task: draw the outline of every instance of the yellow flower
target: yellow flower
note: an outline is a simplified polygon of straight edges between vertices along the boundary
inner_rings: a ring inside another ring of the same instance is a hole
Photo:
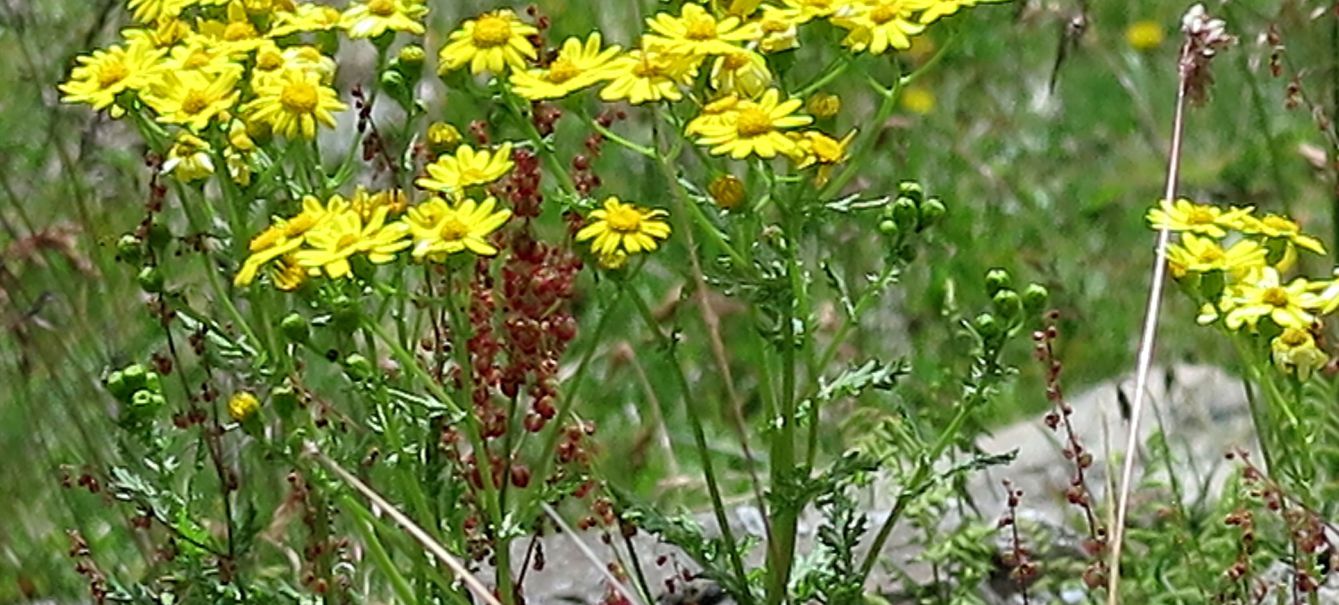
[[[461,28],[451,33],[448,42],[440,51],[440,73],[444,74],[469,64],[472,73],[479,74],[486,72],[502,74],[510,67],[517,70],[524,69],[527,59],[533,60],[537,58],[536,50],[527,37],[538,33],[538,29],[519,20],[511,10],[498,10],[465,22]]]
[[[733,210],[743,203],[747,194],[744,183],[737,177],[731,174],[724,174],[712,180],[708,185],[707,190],[715,204],[725,210]]]
[[[728,127],[733,123],[733,111],[739,104],[740,100],[737,95],[730,94],[707,103],[702,109],[698,116],[689,121],[685,128],[685,135],[690,136],[703,134],[709,130]]]
[[[193,4],[192,0],[129,0],[128,7],[132,12],[134,19],[142,23],[155,23],[162,19],[176,17],[186,7]]]
[[[919,17],[920,24],[929,24],[943,17],[951,15],[957,12],[960,8],[973,6],[980,2],[999,2],[1008,0],[932,0]]]
[[[77,59],[78,65],[72,70],[69,80],[58,87],[64,95],[62,101],[68,103],[84,103],[99,111],[113,105],[117,96],[127,91],[137,91],[147,87],[155,74],[156,66],[163,53],[145,40],[131,41],[127,46],[112,46],[104,50],[96,50]],[[124,114],[123,108],[117,107],[112,110],[114,118]]]
[[[288,70],[301,71],[318,75],[321,82],[329,86],[334,80],[336,65],[335,61],[312,46],[296,46],[281,48],[272,42],[268,41],[256,50],[254,68],[252,72],[252,88],[261,88],[270,80]]]
[[[196,28],[197,33],[207,40],[208,44],[217,45],[224,52],[230,54],[238,54],[250,52],[266,40],[255,27],[242,4],[235,0],[227,5],[226,21],[210,20],[198,20]]]
[[[605,101],[626,100],[633,105],[664,100],[677,101],[683,98],[679,85],[689,85],[696,75],[700,59],[666,54],[648,50],[634,49],[610,62],[605,73],[611,81],[601,90],[600,97]]]
[[[630,254],[655,250],[658,246],[657,240],[665,240],[670,234],[670,226],[660,218],[667,216],[667,212],[659,209],[643,209],[631,204],[622,203],[618,198],[611,196],[605,200],[602,208],[592,211],[587,218],[592,221],[576,234],[575,241],[581,242],[593,239],[592,250],[603,259],[619,252]]]
[[[121,34],[127,43],[146,43],[156,48],[163,49],[168,49],[194,35],[194,30],[189,24],[178,18],[164,18],[158,20],[156,25],[152,28],[133,27],[122,30]]]
[[[1318,348],[1314,338],[1307,329],[1288,328],[1271,341],[1272,358],[1275,365],[1286,373],[1295,373],[1300,381],[1307,381],[1313,372],[1324,367],[1329,360],[1329,356]]]
[[[1253,329],[1260,318],[1268,317],[1282,328],[1308,329],[1314,318],[1311,312],[1322,306],[1322,300],[1311,291],[1311,285],[1304,278],[1298,278],[1283,286],[1278,271],[1271,267],[1266,267],[1230,289],[1227,297],[1231,308],[1225,319],[1227,327],[1234,330],[1239,329],[1244,323]]]
[[[444,154],[435,162],[426,166],[427,176],[418,179],[416,183],[420,188],[448,194],[454,197],[462,196],[466,188],[493,182],[505,175],[514,165],[511,159],[512,143],[504,143],[494,151],[483,149],[476,151],[469,145],[462,145],[452,154]]]
[[[720,56],[715,59],[710,75],[711,86],[719,93],[734,94],[747,98],[755,98],[762,94],[773,82],[773,76],[768,67],[765,59],[762,55],[749,51],[742,50]]]
[[[800,13],[767,5],[764,9],[761,16],[757,22],[761,30],[761,36],[756,44],[761,52],[771,54],[793,49],[799,47],[798,26],[805,21],[800,18]]]
[[[806,111],[817,118],[830,118],[835,116],[840,112],[842,105],[841,98],[835,94],[821,92],[813,95],[806,101]]]
[[[197,71],[170,71],[163,73],[160,79],[151,86],[144,96],[144,101],[158,113],[158,121],[170,124],[179,124],[196,132],[202,132],[217,118],[226,116],[233,108],[241,94],[237,89],[237,81],[242,77],[242,69],[238,67],[218,74],[208,74]]]
[[[839,140],[819,131],[806,131],[802,133],[792,133],[791,136],[797,144],[797,148],[793,158],[796,162],[796,167],[802,169],[815,165],[831,165],[841,163],[848,159],[848,147],[856,134],[853,130]]]
[[[1180,278],[1191,272],[1202,273],[1220,270],[1239,278],[1266,267],[1266,250],[1256,241],[1247,239],[1241,240],[1225,250],[1213,238],[1199,237],[1190,232],[1181,235],[1179,244],[1174,244],[1168,247],[1168,262],[1174,276]]]
[[[621,50],[617,45],[601,49],[602,40],[600,33],[591,34],[584,43],[578,38],[568,38],[563,44],[557,55],[546,69],[532,69],[524,72],[518,71],[511,75],[511,84],[515,93],[529,100],[539,100],[560,98],[605,79],[604,68]]]
[[[244,422],[250,419],[259,411],[260,403],[256,396],[246,391],[239,391],[232,396],[229,401],[227,406],[230,417],[237,422]]]
[[[360,214],[364,220],[369,220],[379,209],[386,208],[388,216],[396,216],[404,212],[408,207],[408,197],[404,191],[396,189],[383,191],[371,192],[364,187],[360,185],[356,189],[354,195],[348,202],[351,210]]]
[[[357,254],[364,254],[369,261],[378,264],[387,263],[394,259],[395,253],[409,246],[410,242],[404,238],[408,235],[408,226],[400,222],[386,224],[387,210],[383,208],[375,212],[369,220],[364,221],[360,214],[351,210],[346,210],[332,216],[307,233],[305,237],[305,247],[294,254],[299,266],[322,269],[330,278],[342,278],[351,275],[350,258]]]
[[[162,166],[163,174],[170,174],[181,181],[189,183],[206,178],[212,175],[215,169],[212,154],[212,148],[207,142],[193,135],[183,132],[178,135],[177,139],[169,150]]]
[[[307,281],[310,272],[298,263],[295,256],[290,254],[281,259],[271,267],[271,281],[280,291],[291,292],[297,290]]]
[[[873,54],[882,54],[890,48],[905,50],[911,46],[911,37],[922,32],[925,26],[912,21],[912,15],[917,8],[917,3],[910,0],[872,0],[855,6],[851,14],[831,19],[833,24],[849,31],[843,43],[857,53],[867,51]]]
[[[792,20],[798,26],[816,18],[827,18],[835,16],[845,16],[852,11],[856,3],[852,0],[784,0],[785,8],[778,8],[774,10],[785,11],[788,19]]]
[[[792,114],[803,105],[800,99],[791,99],[781,102],[777,89],[770,89],[757,101],[742,100],[728,113],[722,123],[698,127],[702,133],[697,142],[710,148],[712,155],[728,154],[735,159],[742,159],[750,155],[756,155],[763,158],[771,158],[779,154],[794,155],[799,145],[782,131],[786,129],[804,126],[812,122],[812,117]]]
[[[299,33],[309,32],[328,31],[340,26],[343,16],[337,9],[324,5],[303,3],[296,6],[293,10],[283,11],[277,11],[274,15],[274,20],[269,33],[271,37],[277,38]]]
[[[333,113],[344,110],[348,107],[340,101],[336,92],[323,84],[319,74],[298,69],[287,69],[274,77],[260,82],[256,90],[257,98],[244,107],[250,121],[267,124],[276,135],[292,139],[297,138],[314,139],[318,125],[334,128],[336,122]]]
[[[335,196],[327,207],[314,197],[308,195],[303,201],[303,209],[299,214],[287,219],[276,217],[270,227],[254,237],[249,244],[250,254],[234,278],[234,286],[246,286],[253,282],[259,269],[271,261],[290,254],[302,246],[306,233],[320,225],[329,217],[349,210],[341,198]]]
[[[479,255],[490,256],[497,254],[498,250],[486,240],[512,216],[508,208],[495,211],[496,199],[490,196],[480,203],[472,199],[466,199],[453,207],[438,196],[410,209],[405,220],[414,241],[412,256],[417,259],[428,258],[439,262],[449,255],[464,251],[469,251]]]
[[[387,31],[403,32],[415,35],[422,35],[426,32],[422,20],[429,10],[422,0],[367,0],[352,4],[345,10],[342,16],[341,25],[351,38],[374,38],[382,35]]]
[[[172,47],[167,58],[161,63],[164,72],[195,72],[212,76],[238,72],[243,68],[221,47],[213,44],[201,37],[193,37],[189,41]]]
[[[756,23],[741,23],[741,19],[732,16],[717,20],[700,5],[688,3],[684,5],[678,18],[667,13],[659,13],[645,21],[652,32],[643,37],[644,48],[672,54],[701,56],[732,53],[740,50],[740,44],[756,39],[761,35],[761,26]]]
[[[918,84],[914,84],[903,90],[900,100],[900,103],[903,108],[913,113],[923,115],[930,113],[934,108],[936,104],[936,98],[932,90]]]
[[[1179,199],[1174,203],[1164,200],[1161,204],[1148,212],[1147,219],[1154,229],[1166,229],[1178,232],[1187,232],[1218,238],[1226,236],[1226,229],[1241,229],[1245,224],[1245,220],[1253,210],[1253,207],[1241,208],[1233,207],[1226,211],[1214,206],[1197,204],[1185,199]]]
[[[1302,233],[1300,225],[1287,217],[1271,213],[1259,219],[1249,216],[1244,217],[1241,225],[1237,228],[1244,233],[1249,234],[1263,235],[1267,237],[1285,240],[1299,247],[1322,255],[1326,253],[1324,246],[1318,239]]]
[[[1142,20],[1133,23],[1125,30],[1125,38],[1128,44],[1137,51],[1149,51],[1158,47],[1164,42],[1164,32],[1161,24],[1151,20]]]

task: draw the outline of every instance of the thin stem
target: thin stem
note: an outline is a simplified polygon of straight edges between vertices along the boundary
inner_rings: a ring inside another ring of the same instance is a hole
[[[1125,451],[1109,566],[1108,605],[1119,605],[1120,556],[1122,552],[1134,467],[1138,454],[1139,429],[1147,396],[1148,375],[1151,368],[1159,314],[1165,282],[1167,249],[1170,239],[1170,232],[1165,226],[1159,231],[1155,252],[1155,257],[1138,357],[1129,431]],[[1180,165],[1187,84],[1185,70],[1180,70],[1165,188],[1163,199],[1169,202],[1175,198]],[[1190,42],[1185,42],[1181,53],[1183,62],[1190,49]]]

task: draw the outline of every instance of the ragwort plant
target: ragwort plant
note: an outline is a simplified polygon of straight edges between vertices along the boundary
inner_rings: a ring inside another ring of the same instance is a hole
[[[92,492],[104,487],[130,510],[145,560],[110,573],[78,533],[72,551],[97,601],[524,602],[526,571],[545,565],[537,537],[564,522],[554,507],[581,512],[578,528],[623,537],[647,530],[684,548],[699,570],[741,603],[780,603],[799,598],[846,604],[862,597],[894,527],[909,514],[929,533],[965,474],[1000,461],[970,447],[986,404],[1013,372],[1001,354],[1045,304],[1044,288],[1014,288],[1004,269],[985,277],[991,311],[950,311],[965,370],[943,408],[927,410],[889,396],[907,370],[905,362],[871,359],[842,369],[840,347],[911,264],[947,208],[911,179],[889,193],[852,188],[904,87],[935,66],[949,44],[925,61],[898,55],[929,28],[944,28],[975,0],[801,0],[668,3],[647,19],[641,37],[619,43],[599,31],[561,41],[547,37],[551,20],[534,9],[496,9],[463,21],[438,47],[426,46],[428,4],[420,0],[366,0],[338,7],[294,0],[130,0],[134,19],[116,43],[81,57],[61,89],[65,99],[130,123],[146,144],[150,187],[141,221],[116,244],[120,260],[136,267],[148,310],[162,327],[161,347],[103,377],[116,408],[120,461],[80,479]],[[670,388],[646,404],[680,400],[717,532],[623,494],[600,470],[600,432],[580,404],[606,340],[626,330],[646,330]],[[652,303],[668,273],[686,284],[681,296],[698,313],[725,395],[715,398],[696,389],[681,348],[684,338]],[[760,357],[748,367],[746,393],[711,299],[717,292],[741,301]],[[887,251],[874,271],[833,265],[822,249],[835,228],[864,230]],[[825,407],[862,400],[877,430],[825,456]],[[608,602],[652,601],[656,592],[631,548],[608,567]],[[704,424],[724,408],[749,479],[730,479]],[[899,487],[879,526],[855,506],[851,493],[879,472]],[[749,492],[767,522],[764,546],[736,534],[726,498]],[[825,515],[817,560],[797,564],[798,518],[811,506]],[[645,167],[665,195],[633,200],[610,173]],[[872,116],[846,115],[832,85],[845,77],[876,101]],[[465,123],[441,119],[441,94],[488,108]],[[359,51],[376,54],[369,74],[341,73],[341,63]],[[826,47],[835,58],[816,74],[802,68],[806,55]],[[839,310],[830,339],[817,335],[823,302]]]

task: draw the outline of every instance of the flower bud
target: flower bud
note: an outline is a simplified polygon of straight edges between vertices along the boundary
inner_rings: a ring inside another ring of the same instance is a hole
[[[141,261],[143,257],[143,248],[144,242],[138,237],[132,234],[125,234],[117,241],[117,254],[120,260],[137,266]]]
[[[914,202],[919,203],[924,199],[924,192],[923,188],[917,181],[906,180],[900,182],[898,186],[899,196],[911,198]]]
[[[904,231],[910,231],[915,229],[919,220],[919,212],[915,201],[908,197],[898,197],[892,205],[892,219],[896,222],[898,227]]]
[[[918,228],[920,230],[925,230],[939,223],[946,213],[946,207],[938,197],[930,197],[923,202],[920,206],[920,214]]]
[[[900,230],[895,222],[889,219],[885,219],[879,222],[878,228],[880,232],[887,236],[894,237],[898,234]]]
[[[1011,276],[1007,270],[1000,268],[995,268],[988,271],[985,278],[986,291],[989,296],[994,297],[997,293],[1011,285]]]
[[[1011,289],[1006,289],[1001,290],[994,295],[992,299],[992,304],[997,313],[1004,319],[1011,322],[1017,319],[1021,316],[1023,309],[1023,302],[1018,293]]]
[[[714,202],[722,209],[731,210],[735,209],[743,202],[746,193],[743,182],[732,174],[725,174],[714,179],[708,186],[708,191]]]
[[[982,313],[974,319],[973,325],[978,334],[985,340],[989,342],[1001,334],[1001,327],[995,316],[989,313]]]
[[[453,125],[443,122],[434,122],[429,127],[427,133],[427,140],[432,151],[439,155],[453,151],[462,143],[462,135]]]
[[[396,68],[411,82],[417,81],[421,75],[426,56],[426,52],[422,46],[416,45],[407,45],[398,52],[396,60]]]
[[[123,369],[120,373],[126,393],[129,394],[147,387],[147,377],[148,373],[145,367],[139,364],[133,364]]]
[[[354,353],[347,356],[344,361],[344,368],[347,375],[352,379],[356,381],[363,381],[371,379],[374,375],[374,369],[372,364],[367,358],[358,353]]]
[[[815,117],[820,119],[833,117],[838,114],[842,105],[841,98],[833,94],[820,92],[813,95],[809,98],[806,104],[806,110]]]
[[[106,388],[109,393],[118,400],[124,401],[131,396],[134,391],[129,385],[126,380],[123,372],[118,370],[111,373],[107,376],[104,382]]]
[[[159,250],[166,246],[172,239],[172,235],[169,229],[163,223],[155,222],[149,225],[147,241],[150,247],[154,249]]]
[[[260,403],[256,396],[247,391],[239,391],[232,396],[229,401],[227,406],[230,417],[235,421],[240,423],[244,423],[256,415],[260,407]]]
[[[307,342],[310,336],[310,329],[307,320],[301,315],[295,312],[288,315],[282,320],[280,325],[281,331],[290,341],[297,343],[303,343]]]
[[[1032,283],[1024,290],[1023,297],[1023,304],[1025,309],[1030,313],[1038,313],[1042,311],[1047,304],[1049,297],[1049,293],[1046,287],[1036,283]]]
[[[163,289],[164,281],[161,273],[156,266],[147,266],[142,268],[137,276],[137,280],[140,286],[145,292],[153,294],[161,293]]]

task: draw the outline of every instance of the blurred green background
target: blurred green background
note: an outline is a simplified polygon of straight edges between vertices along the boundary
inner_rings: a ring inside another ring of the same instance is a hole
[[[986,5],[965,12],[925,36],[936,47],[958,32],[942,63],[906,93],[902,107],[886,125],[867,124],[873,101],[856,87],[834,89],[846,100],[838,125],[883,129],[870,168],[856,187],[877,195],[904,178],[917,178],[949,204],[949,216],[922,261],[849,342],[849,355],[906,354],[916,373],[930,379],[955,345],[945,311],[986,305],[979,283],[988,267],[1007,267],[1020,279],[1047,284],[1062,318],[1061,356],[1070,392],[1128,371],[1137,341],[1153,241],[1142,216],[1161,192],[1173,103],[1178,20],[1187,2],[1103,2],[1085,12],[1080,3],[1045,0]],[[159,335],[129,269],[114,262],[113,242],[135,224],[147,192],[142,147],[123,125],[59,103],[55,88],[79,52],[112,41],[129,18],[119,0],[0,1],[0,196],[0,452],[0,603],[47,597],[72,600],[87,593],[67,554],[66,529],[79,529],[111,573],[118,569],[117,552],[138,547],[125,529],[128,514],[101,495],[60,487],[90,469],[103,469],[118,456],[108,420],[113,411],[97,380],[105,369],[148,358]],[[1334,156],[1307,103],[1333,114],[1339,101],[1338,37],[1326,2],[1253,2],[1212,5],[1242,42],[1216,62],[1213,99],[1189,113],[1181,191],[1188,197],[1289,212],[1333,246]],[[640,398],[641,386],[625,365],[605,364],[597,371],[610,387],[588,397],[583,410],[607,426],[605,448],[612,467],[644,471],[630,487],[652,495],[669,468],[663,460],[645,461],[646,435],[625,403]],[[559,37],[600,28],[626,45],[652,0],[539,1]],[[1191,308],[1172,295],[1161,335],[1159,359],[1232,364],[1224,343],[1194,328]],[[1016,352],[1025,374],[992,415],[1002,423],[1035,415],[1047,403],[1025,348]],[[865,230],[834,231],[830,254],[843,266],[859,267],[879,254]],[[465,16],[499,3],[433,1],[430,49]],[[1270,28],[1285,47],[1282,77],[1271,76]],[[635,195],[637,184],[614,182],[617,166],[607,167],[611,189]],[[746,369],[754,352],[732,347],[733,361]],[[1313,272],[1325,272],[1327,261],[1311,259]],[[1128,35],[1135,22],[1144,22],[1142,37]],[[701,388],[719,388],[708,371]],[[1301,93],[1288,91],[1296,72]]]

